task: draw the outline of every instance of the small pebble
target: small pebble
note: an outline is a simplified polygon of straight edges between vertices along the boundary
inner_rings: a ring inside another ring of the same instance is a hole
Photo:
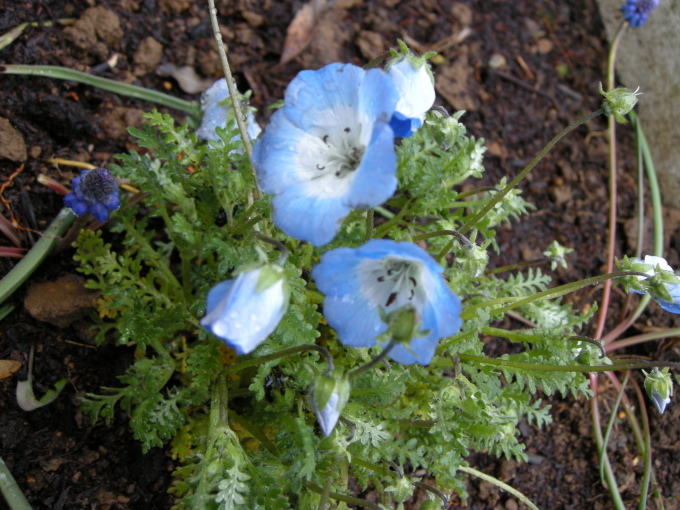
[[[494,53],[489,60],[489,66],[493,69],[501,69],[505,67],[507,62],[504,56],[498,53]]]

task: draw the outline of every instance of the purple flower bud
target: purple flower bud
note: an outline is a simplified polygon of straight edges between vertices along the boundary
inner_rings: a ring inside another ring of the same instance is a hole
[[[73,179],[72,185],[73,192],[64,197],[64,204],[78,216],[82,216],[90,212],[98,222],[106,222],[109,218],[109,211],[117,209],[120,205],[117,183],[109,171],[103,168],[98,168],[90,170],[85,170],[77,177]]]

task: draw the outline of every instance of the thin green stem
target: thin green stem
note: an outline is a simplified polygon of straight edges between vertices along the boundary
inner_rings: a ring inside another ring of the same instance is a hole
[[[2,458],[0,456],[0,490],[11,510],[31,510],[31,506],[19,487],[11,472]]]
[[[525,168],[504,188],[490,199],[485,206],[461,227],[460,231],[465,234],[498,203],[518,184],[563,137],[578,127],[603,113],[603,109],[599,109],[574,122],[553,138]]]
[[[504,313],[513,309],[539,300],[556,298],[594,284],[612,279],[628,276],[641,276],[647,278],[651,277],[648,274],[634,271],[622,271],[588,278],[546,290],[527,297],[513,297],[497,298],[465,309],[461,314],[461,318],[465,320],[472,319],[475,315],[472,313],[481,308],[485,308],[504,302],[511,302],[512,304],[491,311],[492,316]]]
[[[614,370],[624,370],[646,368],[657,366],[670,366],[677,368],[678,364],[670,362],[651,362],[646,360],[630,359],[625,359],[615,360],[613,365],[560,365],[538,364],[514,361],[467,354],[457,354],[461,362],[468,362],[483,365],[495,366],[515,369],[548,372],[566,372],[581,373],[608,372]],[[442,357],[433,359],[430,366],[437,367],[448,367],[453,365],[450,359]]]
[[[379,213],[382,216],[387,219],[391,219],[395,217],[395,214],[381,206],[374,207],[374,211]]]
[[[430,232],[416,235],[412,237],[412,242],[415,242],[430,239],[435,237],[448,236],[452,236],[459,240],[463,244],[468,248],[472,248],[474,245],[470,242],[468,238],[456,231],[452,230],[440,230],[438,231]]]
[[[492,476],[486,474],[473,468],[464,466],[459,466],[458,470],[465,472],[488,482],[512,494],[516,497],[523,503],[533,510],[539,510],[537,506],[532,503],[529,499],[516,489]]]
[[[59,242],[61,236],[65,233],[69,226],[74,221],[75,216],[70,209],[63,208],[42,235],[38,241],[18,263],[15,267],[0,280],[0,305],[13,294],[19,286],[23,284],[40,265]]]
[[[602,452],[603,439],[601,429],[601,424],[599,410],[597,403],[597,374],[590,374],[591,389],[595,395],[590,399],[591,407],[592,419],[594,436],[598,451]],[[618,486],[605,450],[604,472],[607,486],[609,491],[613,505],[618,510],[625,510],[625,506],[618,491]]]
[[[57,66],[6,65],[0,65],[0,74],[6,74],[29,75],[66,80],[93,86],[99,89],[130,97],[147,101],[189,113],[194,113],[196,109],[196,103],[183,100],[164,93],[142,87],[92,75],[74,70]]]
[[[625,377],[618,391],[614,405],[610,415],[603,439],[602,446],[599,450],[599,454],[600,458],[599,463],[599,467],[600,479],[603,486],[605,486],[605,460],[607,456],[606,450],[614,423],[617,417],[618,411],[624,391],[630,376],[630,371],[626,371]]]
[[[629,337],[621,340],[609,342],[605,346],[605,350],[608,352],[612,352],[616,350],[646,342],[680,335],[680,328],[675,328],[673,329],[666,329]]]
[[[384,349],[381,353],[380,353],[368,363],[362,366],[347,373],[347,376],[350,380],[359,376],[365,373],[370,370],[382,361],[396,345],[396,340],[392,339]]]
[[[332,492],[329,492],[329,497],[335,500],[354,505],[363,508],[367,508],[373,510],[381,510],[381,507],[374,503],[354,497]],[[304,479],[302,481],[303,486],[311,491],[321,495],[324,493],[322,488]]]
[[[651,436],[647,409],[642,391],[637,383],[633,381],[634,386],[642,419],[644,443],[644,448],[641,449],[643,454],[644,462],[643,479],[641,483],[641,490],[639,506],[639,510],[645,510],[647,507],[647,503],[649,487],[652,474],[652,457]]]
[[[282,242],[267,236],[259,232],[255,232],[254,236],[268,244],[275,246],[279,250],[280,254],[277,264],[283,268],[288,256],[288,251],[286,245]]]
[[[560,260],[555,257],[545,257],[543,258],[535,259],[527,261],[519,262],[515,264],[500,267],[485,271],[484,275],[486,276],[500,273],[540,264],[548,262],[556,262]]]
[[[500,188],[493,186],[489,186],[480,188],[461,193],[456,196],[457,199],[461,199],[481,193],[486,192],[492,192],[490,191],[501,192]]]
[[[253,367],[258,366],[271,361],[302,352],[312,351],[316,351],[324,355],[328,364],[329,371],[332,372],[334,368],[333,359],[330,353],[323,347],[316,345],[303,345],[301,346],[293,347],[267,355],[248,360],[226,367],[221,374],[223,376],[229,374],[234,373]]]
[[[374,224],[374,210],[369,208],[366,212],[366,224],[365,243],[372,239]]]
[[[210,17],[222,68],[225,76],[228,89],[237,124],[243,144],[245,153],[249,161],[252,161],[252,145],[247,132],[247,127],[245,124],[240,105],[239,94],[234,83],[224,45],[217,18],[217,11],[214,0],[208,0],[209,6]],[[257,175],[253,172],[256,184],[257,182]]]
[[[616,118],[611,114],[608,118],[609,150],[609,177],[608,181],[609,195],[608,222],[607,253],[607,264],[606,269],[608,273],[613,271],[615,260],[616,238],[617,204],[617,166],[616,143]],[[615,63],[618,46],[628,24],[624,22],[620,27],[608,54],[607,79],[607,91],[614,89],[615,69]],[[594,338],[598,339],[602,338],[608,312],[612,283],[605,281]]]

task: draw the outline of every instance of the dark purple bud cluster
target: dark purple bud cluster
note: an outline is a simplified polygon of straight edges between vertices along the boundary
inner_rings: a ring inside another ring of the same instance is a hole
[[[77,177],[73,179],[72,184],[73,192],[64,197],[64,204],[78,216],[82,216],[90,212],[97,221],[102,222],[108,221],[111,210],[117,209],[120,205],[117,183],[109,171],[103,168],[98,168],[90,170],[85,170]]]

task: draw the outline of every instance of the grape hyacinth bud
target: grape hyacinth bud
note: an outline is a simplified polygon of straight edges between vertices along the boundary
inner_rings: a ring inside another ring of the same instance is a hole
[[[85,170],[77,177],[73,179],[72,184],[73,192],[68,194],[64,197],[64,204],[78,216],[82,216],[90,212],[97,221],[102,222],[108,221],[111,210],[117,209],[120,205],[117,182],[107,169],[101,168],[96,168],[91,170]]]
[[[627,21],[632,28],[642,27],[647,20],[649,15],[659,4],[659,0],[627,0],[625,5],[620,8],[623,14],[624,20]]]

